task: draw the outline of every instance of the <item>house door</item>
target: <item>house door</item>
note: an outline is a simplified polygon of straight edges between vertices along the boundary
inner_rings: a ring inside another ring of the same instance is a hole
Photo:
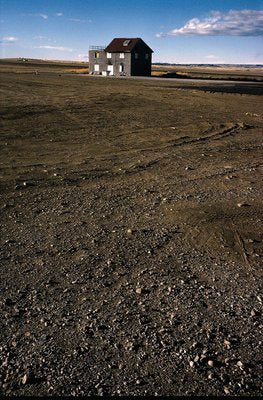
[[[107,65],[107,71],[109,71],[109,75],[113,75],[113,65]]]

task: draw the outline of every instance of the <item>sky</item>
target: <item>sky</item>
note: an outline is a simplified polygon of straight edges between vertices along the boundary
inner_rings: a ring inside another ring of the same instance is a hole
[[[19,57],[64,60],[71,60],[88,61],[88,50],[91,45],[107,45],[115,37],[127,38],[132,37],[141,37],[153,50],[153,62],[181,63],[234,64],[263,64],[263,0],[77,0],[0,0],[0,20],[1,24],[0,41],[1,58]]]

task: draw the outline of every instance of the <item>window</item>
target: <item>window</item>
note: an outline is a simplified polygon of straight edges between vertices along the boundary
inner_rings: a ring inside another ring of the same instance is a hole
[[[147,52],[145,55],[145,59],[148,60],[149,58],[149,54]]]
[[[123,58],[124,60],[124,53],[120,53],[120,58]]]
[[[95,54],[95,58],[99,58],[100,54],[100,53],[96,51]]]
[[[121,63],[119,66],[119,71],[120,73],[124,71],[124,65]]]
[[[138,53],[135,53],[135,59],[138,59],[139,55]]]
[[[99,72],[99,64],[94,64],[94,70],[95,72]]]
[[[111,58],[111,53],[108,53],[107,51],[107,58]]]
[[[128,46],[130,42],[130,40],[128,39],[123,42],[123,46]]]

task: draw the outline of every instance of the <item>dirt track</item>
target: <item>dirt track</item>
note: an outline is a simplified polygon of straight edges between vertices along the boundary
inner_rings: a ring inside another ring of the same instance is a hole
[[[1,339],[0,369],[2,376],[2,393],[9,395],[147,395],[259,395],[262,391],[262,285],[263,229],[262,184],[263,168],[262,145],[262,98],[251,94],[215,92],[212,86],[194,88],[183,82],[105,79],[91,77],[2,73],[2,114],[0,170],[1,182]]]

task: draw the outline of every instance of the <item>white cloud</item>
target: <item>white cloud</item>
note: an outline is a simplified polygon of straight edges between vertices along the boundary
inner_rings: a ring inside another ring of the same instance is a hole
[[[52,38],[50,38],[46,36],[38,35],[39,36],[34,36],[34,39],[40,40],[42,41],[43,40],[54,43],[58,43],[56,42],[58,41]]]
[[[89,55],[85,53],[83,54],[78,54],[77,58],[78,56],[78,59],[83,60],[87,60],[89,57]]]
[[[43,45],[39,46],[35,46],[35,48],[41,49],[45,49],[54,50],[61,51],[72,52],[73,50],[73,49],[65,47],[59,46]]]
[[[76,18],[70,18],[67,20],[74,22],[84,22],[80,19]]]
[[[79,22],[83,23],[87,22],[90,23],[93,21],[90,19],[86,19],[72,18],[68,18],[69,21],[74,22]]]
[[[57,17],[62,17],[64,14],[61,12],[59,12],[55,14]]]
[[[208,54],[210,55],[206,55],[205,58],[211,62],[213,63],[222,64],[226,62],[220,57],[213,54]]]
[[[11,36],[7,37],[3,37],[1,40],[1,42],[10,43],[16,42],[18,39],[18,38]]]
[[[46,20],[47,18],[48,20],[48,15],[41,13],[37,13],[33,15],[36,16],[37,16],[42,18]]]
[[[183,27],[174,29],[165,34],[163,33],[157,33],[155,37],[170,36],[188,36],[192,35],[211,36],[217,36],[221,35],[228,36],[259,36],[263,35],[263,10],[231,10],[225,14],[219,11],[212,11],[208,17],[201,19],[197,18],[193,18],[186,23]]]

